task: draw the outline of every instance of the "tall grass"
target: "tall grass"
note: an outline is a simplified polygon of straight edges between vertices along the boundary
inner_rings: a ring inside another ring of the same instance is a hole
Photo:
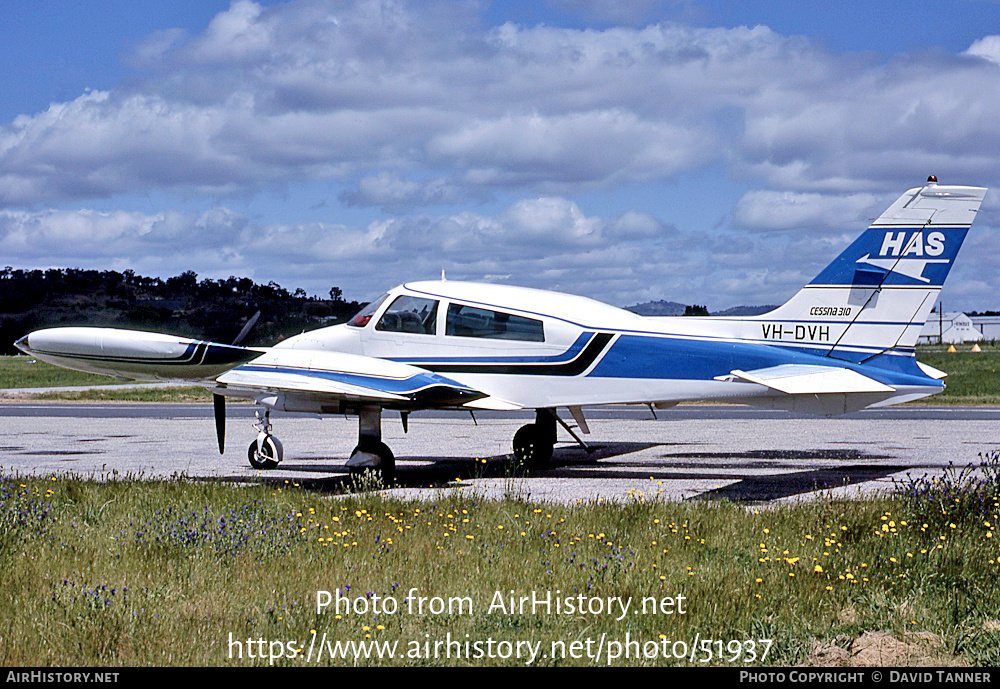
[[[517,499],[489,500],[446,490],[434,501],[401,500],[375,491],[333,497],[290,484],[233,486],[219,482],[114,480],[102,484],[83,480],[6,478],[0,492],[0,577],[5,603],[0,609],[0,664],[12,665],[301,665],[306,663],[388,665],[659,665],[684,664],[789,665],[801,662],[816,644],[844,646],[867,630],[932,633],[939,640],[933,665],[956,661],[988,666],[1000,660],[1000,590],[995,511],[981,517],[928,519],[938,502],[914,491],[860,502],[828,500],[757,509],[726,503],[665,503],[636,496],[628,502],[564,506]],[[397,658],[364,657],[374,648],[338,645],[395,642]],[[317,611],[317,600],[340,602]],[[630,602],[625,615],[614,601]]]

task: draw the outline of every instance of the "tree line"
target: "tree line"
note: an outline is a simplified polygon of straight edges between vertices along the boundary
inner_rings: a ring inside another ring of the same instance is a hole
[[[199,279],[193,270],[166,279],[142,276],[129,269],[121,272],[62,268],[26,270],[8,266],[0,270],[0,351],[8,354],[17,352],[11,343],[28,332],[45,327],[77,325],[90,325],[153,330],[220,342],[231,342],[245,323],[258,310],[262,314],[242,344],[268,345],[288,336],[317,326],[348,320],[362,305],[354,301],[345,301],[340,287],[331,287],[329,299],[310,296],[300,287],[291,292],[274,282],[259,284],[249,278],[232,276],[225,279]]]

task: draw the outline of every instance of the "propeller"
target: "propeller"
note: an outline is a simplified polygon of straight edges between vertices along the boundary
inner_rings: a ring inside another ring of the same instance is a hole
[[[225,409],[225,397],[221,395],[213,393],[213,401],[216,430],[220,454],[224,454],[226,412]]]
[[[233,346],[239,345],[242,340],[244,339],[261,315],[261,311],[259,309],[246,323],[232,343]]]
[[[224,454],[226,413],[226,406],[225,397],[213,392],[213,406],[217,438],[220,454]],[[233,346],[237,346],[244,339],[261,315],[261,311],[259,309],[246,323],[232,343]]]

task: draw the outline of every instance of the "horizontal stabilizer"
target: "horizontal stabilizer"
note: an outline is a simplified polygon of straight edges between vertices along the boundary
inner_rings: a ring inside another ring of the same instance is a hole
[[[916,361],[917,366],[928,376],[934,379],[939,380],[944,378],[949,374],[919,361]]]
[[[817,394],[875,393],[894,392],[895,389],[862,374],[846,368],[812,365],[789,364],[750,371],[733,370],[725,379],[755,383],[790,395]]]

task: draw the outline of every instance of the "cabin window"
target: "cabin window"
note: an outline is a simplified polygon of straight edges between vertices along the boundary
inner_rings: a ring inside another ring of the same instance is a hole
[[[396,298],[378,321],[375,329],[381,331],[432,335],[436,333],[436,326],[438,302],[434,300],[404,295]]]
[[[543,321],[492,310],[451,303],[448,308],[446,324],[446,334],[452,336],[486,338],[540,342],[544,342]]]
[[[366,326],[370,321],[375,313],[382,304],[388,298],[389,294],[384,294],[364,307],[353,317],[346,324],[358,328]]]

